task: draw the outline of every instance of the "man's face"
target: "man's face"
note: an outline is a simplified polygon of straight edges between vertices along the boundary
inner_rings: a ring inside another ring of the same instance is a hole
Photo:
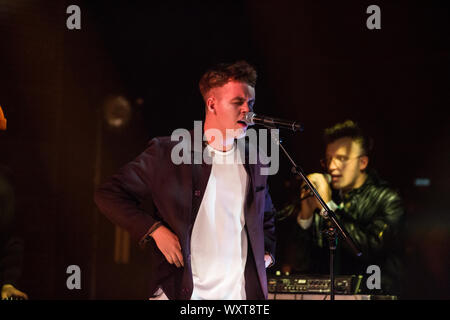
[[[233,137],[226,137],[229,138],[240,138],[244,136],[246,132],[247,126],[245,123],[241,122],[246,113],[253,110],[253,106],[255,101],[255,89],[246,83],[233,81],[231,81],[221,87],[212,89],[211,97],[207,101],[207,116],[212,117],[215,128],[221,131],[225,135],[227,130],[231,130]]]
[[[350,137],[344,137],[333,142],[327,145],[326,150],[326,154],[324,164],[328,172],[332,178],[331,184],[334,189],[342,189],[346,191],[353,189],[361,180],[361,176],[363,175],[363,170],[367,167],[368,161],[368,157],[363,155],[360,142],[352,140]]]

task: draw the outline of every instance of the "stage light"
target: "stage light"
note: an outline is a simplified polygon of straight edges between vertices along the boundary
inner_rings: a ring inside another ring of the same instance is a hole
[[[7,121],[5,117],[4,116],[1,106],[0,107],[0,130],[6,130],[7,126]]]
[[[417,187],[430,187],[431,183],[431,180],[428,178],[416,178],[414,182],[414,185]]]
[[[125,127],[129,124],[131,118],[132,112],[130,103],[128,99],[121,95],[114,95],[116,96],[111,96],[106,99],[104,103],[104,118],[109,127],[118,129]]]

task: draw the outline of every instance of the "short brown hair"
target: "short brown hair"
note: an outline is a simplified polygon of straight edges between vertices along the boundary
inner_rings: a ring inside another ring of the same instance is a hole
[[[373,149],[373,139],[365,134],[358,124],[351,120],[347,120],[343,122],[335,124],[333,127],[325,129],[324,134],[324,141],[326,145],[327,145],[341,138],[348,137],[355,141],[359,142],[364,155],[371,156]]]
[[[254,67],[245,61],[241,60],[233,63],[222,63],[206,71],[201,78],[199,82],[199,88],[202,95],[205,100],[207,94],[211,89],[223,86],[230,81],[237,81],[246,83],[251,86],[255,88],[257,77],[257,73]]]

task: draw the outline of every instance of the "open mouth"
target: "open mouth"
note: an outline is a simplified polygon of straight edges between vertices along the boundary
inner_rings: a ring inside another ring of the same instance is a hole
[[[332,178],[332,182],[336,182],[338,180],[343,176],[339,175],[332,175],[331,178]]]
[[[241,124],[243,126],[247,127],[247,123],[246,122],[242,120],[238,120],[237,123]]]

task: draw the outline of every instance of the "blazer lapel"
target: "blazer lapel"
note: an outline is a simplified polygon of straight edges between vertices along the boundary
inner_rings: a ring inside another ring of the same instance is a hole
[[[206,146],[206,142],[202,142],[201,144],[196,144],[192,141],[193,144],[191,161],[192,159],[192,201],[191,218],[191,222],[192,226],[195,221],[197,214],[204,196],[207,185],[211,172],[212,167],[210,159],[203,159],[204,151]]]
[[[249,220],[251,209],[251,205],[253,201],[255,194],[256,187],[255,184],[255,165],[250,164],[249,157],[249,143],[245,139],[245,146],[244,151],[242,148],[238,148],[239,152],[241,152],[241,159],[244,159],[244,167],[249,177],[248,182],[248,188],[245,205],[244,206],[244,214],[246,223],[246,227]],[[242,152],[243,150],[245,154],[243,156]],[[240,143],[242,142],[237,142]]]

